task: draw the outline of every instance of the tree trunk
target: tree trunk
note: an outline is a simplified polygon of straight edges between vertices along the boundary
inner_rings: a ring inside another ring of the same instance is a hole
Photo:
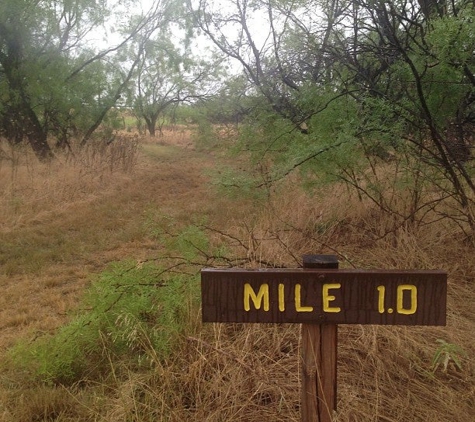
[[[16,140],[20,140],[26,137],[35,154],[40,161],[47,161],[54,157],[54,155],[47,141],[47,132],[41,123],[32,105],[26,86],[26,77],[24,77],[20,67],[19,56],[19,51],[14,51],[11,57],[3,55],[0,60],[8,85],[8,93],[14,101],[5,105],[6,109],[6,116],[14,122],[11,126],[14,130],[14,135]]]
[[[41,133],[35,132],[37,133],[28,133],[27,136],[28,141],[37,158],[42,162],[46,162],[54,158],[54,154],[47,141],[46,133]]]
[[[3,127],[5,135],[10,142],[17,144],[26,139],[38,159],[43,162],[48,161],[54,157],[53,152],[47,141],[47,132],[31,107],[25,100],[13,107],[8,107],[4,115]]]
[[[147,130],[148,130],[151,137],[155,137],[156,135],[156,119],[155,119],[148,117],[144,117],[147,126]]]
[[[24,121],[25,133],[28,141],[37,158],[41,161],[44,162],[51,160],[54,156],[53,152],[47,141],[47,133],[42,126],[35,113],[28,104],[24,104]]]
[[[139,61],[140,57],[140,52],[138,55],[121,84],[117,88],[115,93],[111,100],[105,104],[102,111],[99,116],[96,120],[89,128],[86,132],[81,141],[80,145],[84,147],[90,139],[93,133],[98,129],[102,122],[105,117],[111,108],[115,106],[116,102],[121,98],[121,95],[124,90],[132,77],[135,68]]]

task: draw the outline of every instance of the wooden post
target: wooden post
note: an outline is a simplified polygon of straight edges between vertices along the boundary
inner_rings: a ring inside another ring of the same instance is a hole
[[[301,396],[301,422],[332,422],[332,411],[336,410],[337,388],[337,332],[338,324],[302,324],[301,331],[301,363],[302,367]],[[339,262],[335,255],[304,255],[303,260],[303,268],[338,269]]]

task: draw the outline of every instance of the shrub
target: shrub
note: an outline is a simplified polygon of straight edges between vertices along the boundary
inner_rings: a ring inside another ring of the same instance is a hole
[[[168,275],[159,267],[154,264],[137,265],[129,262],[115,264],[101,274],[85,293],[80,311],[54,335],[41,337],[32,343],[21,342],[10,351],[10,357],[15,365],[32,373],[43,382],[69,384],[93,375],[97,376],[110,367],[111,360],[128,359],[138,365],[152,365],[168,356],[187,324],[190,306],[197,296],[197,282],[194,277],[178,275]]]

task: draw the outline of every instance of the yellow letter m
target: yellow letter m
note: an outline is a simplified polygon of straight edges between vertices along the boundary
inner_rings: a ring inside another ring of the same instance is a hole
[[[263,302],[263,307],[264,311],[269,311],[269,285],[266,283],[261,285],[257,294],[249,283],[244,284],[244,307],[245,311],[250,311],[251,307],[251,300],[254,305],[255,309],[260,309]]]

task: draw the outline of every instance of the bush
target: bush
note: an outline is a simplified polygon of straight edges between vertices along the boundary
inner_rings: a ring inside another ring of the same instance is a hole
[[[69,384],[93,375],[96,377],[110,368],[111,360],[127,359],[139,366],[151,366],[159,361],[167,358],[186,326],[191,305],[198,295],[198,283],[193,277],[177,275],[166,275],[162,269],[154,264],[135,265],[130,262],[115,264],[99,276],[86,292],[81,307],[82,311],[72,318],[70,323],[51,336],[44,336],[31,343],[21,342],[10,351],[10,357],[16,366],[28,371],[44,382]]]

